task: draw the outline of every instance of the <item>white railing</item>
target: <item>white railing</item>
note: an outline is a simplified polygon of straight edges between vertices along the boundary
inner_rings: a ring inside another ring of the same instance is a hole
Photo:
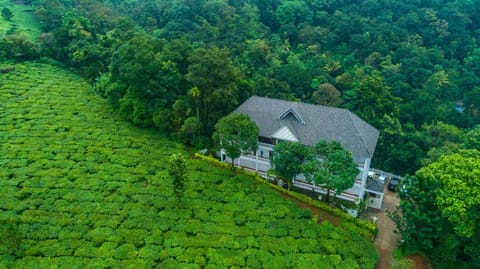
[[[314,185],[307,182],[302,181],[298,180],[294,180],[293,182],[293,186],[306,190],[310,191],[314,190],[315,193],[318,193],[324,195],[328,192],[324,189],[319,186]],[[346,192],[344,192],[339,195],[337,195],[337,198],[341,198],[345,200],[348,200],[353,202],[357,202],[359,197],[358,195]],[[331,191],[331,196],[335,195],[335,191]]]

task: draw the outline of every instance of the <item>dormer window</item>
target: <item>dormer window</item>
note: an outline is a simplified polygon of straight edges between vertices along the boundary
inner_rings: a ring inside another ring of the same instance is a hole
[[[298,113],[295,109],[291,108],[288,109],[282,113],[279,117],[280,120],[287,119],[290,117],[292,117],[297,121],[304,125],[306,124],[302,117],[300,113]]]

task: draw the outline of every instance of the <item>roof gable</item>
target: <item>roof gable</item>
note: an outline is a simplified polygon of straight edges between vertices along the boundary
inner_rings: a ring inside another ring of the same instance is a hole
[[[299,142],[299,140],[297,138],[287,126],[282,126],[282,127],[273,133],[271,137],[275,139],[283,140],[288,141]]]
[[[288,117],[288,116],[292,116],[299,122],[303,124],[306,124],[301,115],[301,114],[296,111],[292,108],[289,108],[283,112],[278,118],[278,119],[282,120]]]

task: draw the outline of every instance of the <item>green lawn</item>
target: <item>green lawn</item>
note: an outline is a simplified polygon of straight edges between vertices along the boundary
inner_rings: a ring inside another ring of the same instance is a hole
[[[234,175],[229,171],[209,166],[206,162],[190,159],[184,202],[178,203],[172,194],[171,183],[166,171],[168,156],[175,152],[184,152],[184,147],[163,138],[154,131],[136,128],[118,118],[107,102],[91,92],[90,86],[79,77],[57,67],[39,63],[0,64],[0,68],[15,67],[15,71],[0,75],[0,191],[0,221],[18,224],[18,231],[24,238],[13,256],[0,252],[0,268],[106,268],[226,268],[230,267],[273,268],[373,268],[378,256],[373,243],[355,233],[324,222],[320,225],[313,221],[310,212],[299,208],[293,202],[283,199],[277,192],[245,175]]]
[[[6,7],[10,9],[14,15],[10,21],[6,21],[1,15],[0,18],[0,37],[9,34],[17,34],[26,36],[33,41],[37,38],[41,31],[39,22],[38,21],[33,14],[33,10],[30,6],[15,4],[8,0],[0,0],[0,10]]]

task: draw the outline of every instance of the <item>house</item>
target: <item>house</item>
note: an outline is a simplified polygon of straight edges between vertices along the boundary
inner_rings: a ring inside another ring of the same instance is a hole
[[[235,165],[263,174],[270,169],[270,161],[274,145],[279,141],[293,141],[314,147],[319,140],[338,141],[346,149],[350,151],[359,168],[359,172],[356,182],[352,187],[341,194],[337,194],[337,197],[354,202],[358,204],[365,196],[367,185],[367,178],[371,160],[373,156],[379,135],[379,131],[363,120],[348,110],[304,103],[287,101],[269,98],[253,96],[238,107],[234,112],[248,115],[259,126],[258,151],[249,153],[244,153],[234,161]],[[293,181],[293,186],[310,191],[313,190],[320,195],[326,194],[326,190],[308,183],[301,175]],[[221,156],[222,161],[232,162],[225,155],[222,149]],[[375,188],[374,192],[379,193]]]

